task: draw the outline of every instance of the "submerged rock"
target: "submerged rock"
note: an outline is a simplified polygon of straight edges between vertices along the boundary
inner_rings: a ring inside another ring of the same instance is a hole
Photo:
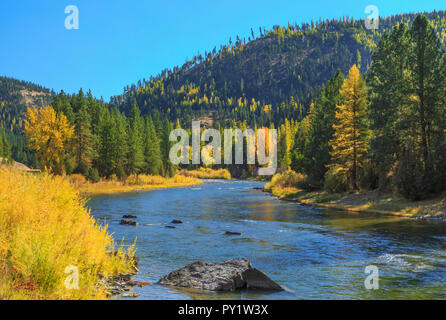
[[[283,288],[259,270],[253,268],[249,260],[243,258],[239,258],[216,264],[199,261],[190,264],[183,268],[174,271],[163,277],[158,284],[180,287],[216,291],[233,291],[243,289],[280,291],[284,290]]]
[[[226,230],[225,235],[242,235],[242,233],[241,232],[237,232],[227,231]]]
[[[121,218],[128,219],[132,219],[137,218],[137,216],[131,215],[125,215]]]
[[[131,220],[125,219],[124,220],[120,220],[120,224],[123,225],[127,225],[136,226],[139,224],[136,222]]]
[[[176,227],[174,226],[167,225],[164,227],[172,229],[176,229]]]

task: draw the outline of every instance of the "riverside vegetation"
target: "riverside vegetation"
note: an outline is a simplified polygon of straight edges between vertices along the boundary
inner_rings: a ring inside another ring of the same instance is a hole
[[[1,168],[0,176],[0,299],[106,299],[105,288],[97,283],[104,276],[110,276],[133,271],[134,248],[130,247],[125,250],[116,244],[106,228],[98,225],[85,207],[85,201],[76,190],[65,178],[46,174],[34,175]],[[68,290],[65,285],[65,281],[69,275],[64,270],[69,266],[76,266],[79,272],[79,290]]]
[[[309,115],[302,122],[290,163],[291,168],[299,174],[288,171],[276,176],[266,188],[276,194],[312,202],[332,202],[332,206],[355,210],[363,210],[425,215],[440,215],[445,213],[442,194],[446,187],[446,169],[444,160],[446,155],[446,140],[444,134],[446,127],[446,64],[445,53],[433,28],[425,16],[418,15],[411,26],[400,24],[390,34],[384,33],[374,52],[370,73],[363,79],[355,65],[350,70],[346,79],[339,72],[326,86]],[[292,190],[296,188],[311,191],[323,188],[329,193],[366,191],[357,197],[332,195],[323,200],[318,195],[313,200]],[[411,201],[431,200],[430,203],[411,203]],[[376,190],[376,196],[370,198],[370,190]]]

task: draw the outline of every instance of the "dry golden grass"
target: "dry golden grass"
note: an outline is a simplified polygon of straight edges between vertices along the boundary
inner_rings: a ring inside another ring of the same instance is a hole
[[[180,172],[180,174],[185,176],[198,178],[201,179],[224,179],[229,180],[232,178],[230,172],[226,169],[221,169],[203,168],[203,167],[196,170],[184,170]]]
[[[292,201],[335,209],[356,212],[373,213],[377,213],[395,215],[405,217],[446,217],[446,194],[440,195],[432,199],[415,202],[394,195],[386,194],[381,194],[377,191],[358,192],[354,193],[334,194],[323,191],[308,192],[299,188],[277,186],[273,186],[264,189],[285,200]]]
[[[96,285],[99,275],[107,276],[124,272],[130,272],[132,268],[131,262],[125,259],[126,254],[133,258],[133,247],[126,253],[120,248],[115,256],[109,253],[116,250],[115,243],[105,227],[98,226],[85,207],[85,201],[65,178],[46,174],[33,175],[6,169],[0,169],[0,299],[106,299],[104,289]],[[64,285],[68,275],[64,270],[71,264],[79,269],[79,289],[68,290]]]
[[[153,189],[158,189],[189,186],[201,184],[204,182],[194,177],[188,177],[178,174],[171,178],[167,178],[160,176],[145,175],[142,174],[138,175],[132,175],[121,181],[115,178],[113,178],[106,180],[102,180],[96,183],[89,182],[81,175],[71,175],[68,180],[83,194],[89,195],[102,194],[109,194],[134,191],[141,191]]]
[[[276,187],[277,190],[282,189],[289,189],[294,190],[302,188],[306,182],[307,176],[293,171],[289,169],[288,170],[275,174],[272,178],[270,182],[265,185],[265,190],[269,191]]]

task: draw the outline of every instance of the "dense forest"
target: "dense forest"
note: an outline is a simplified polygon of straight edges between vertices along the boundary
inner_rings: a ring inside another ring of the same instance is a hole
[[[326,188],[334,192],[364,188],[380,188],[399,192],[410,198],[422,198],[444,189],[443,146],[444,114],[446,11],[439,11],[423,15],[407,14],[380,19],[380,30],[365,30],[364,21],[349,18],[313,22],[300,25],[276,26],[271,30],[260,29],[247,39],[230,39],[229,44],[195,56],[181,67],[165,70],[156,76],[125,88],[122,95],[112,97],[109,103],[94,98],[90,92],[68,95],[63,92],[56,94],[36,85],[7,78],[0,78],[1,122],[12,158],[30,165],[51,168],[54,172],[81,173],[93,181],[115,175],[120,178],[137,173],[158,174],[171,177],[177,168],[167,161],[170,147],[169,134],[172,129],[182,127],[190,130],[191,120],[200,119],[205,127],[224,128],[278,128],[278,163],[280,168],[290,168],[306,175],[304,186],[309,189]],[[65,139],[48,139],[52,135],[57,138],[57,133],[43,130],[42,121],[53,124],[65,133]],[[235,176],[247,176],[255,173],[255,166],[229,167]],[[23,121],[27,106],[37,106],[28,111],[28,121]],[[27,136],[30,149],[26,148],[23,131]],[[46,156],[44,150],[59,150]],[[53,108],[40,108],[50,104]]]
[[[416,14],[406,14],[380,19],[379,30],[365,30],[364,21],[347,18],[313,22],[299,26],[295,24],[282,27],[276,26],[271,30],[251,31],[252,35],[248,40],[237,37],[234,42],[230,39],[229,44],[195,56],[181,67],[165,70],[148,81],[144,79],[133,85],[126,87],[123,94],[112,98],[110,103],[128,114],[135,99],[143,114],[149,114],[155,109],[173,121],[179,119],[183,125],[189,126],[192,119],[198,117],[202,119],[216,121],[226,125],[232,121],[242,122],[247,121],[248,126],[267,126],[272,122],[277,126],[283,124],[286,119],[300,121],[308,112],[312,101],[316,98],[321,88],[339,70],[345,74],[356,63],[362,73],[368,72],[371,61],[371,55],[383,33],[391,31],[392,27],[404,22],[411,24],[415,18]],[[446,38],[446,16],[444,11],[425,14],[432,23],[443,46]]]
[[[299,125],[294,146],[285,152],[293,154],[291,162],[281,165],[290,165],[296,171],[308,175],[301,182],[308,189],[324,187],[331,192],[378,188],[390,192],[396,192],[412,200],[420,200],[443,191],[446,187],[445,147],[446,117],[446,55],[435,29],[425,16],[419,15],[410,26],[406,24],[399,24],[389,33],[385,33],[379,40],[373,53],[370,71],[363,78],[354,64],[346,78],[339,72],[325,86],[311,111]]]

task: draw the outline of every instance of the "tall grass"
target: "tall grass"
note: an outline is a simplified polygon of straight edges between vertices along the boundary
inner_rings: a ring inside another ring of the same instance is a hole
[[[0,169],[0,299],[101,299],[106,298],[104,289],[97,285],[99,275],[108,276],[119,273],[132,271],[131,260],[126,259],[126,254],[133,258],[133,247],[126,253],[120,248],[115,255],[109,253],[115,251],[115,244],[106,227],[98,226],[85,207],[85,200],[81,198],[73,185],[65,178],[46,174],[38,175],[29,175],[6,169]],[[65,281],[69,275],[65,273],[66,267],[72,265],[79,269],[79,289],[66,289]]]
[[[194,177],[188,177],[178,174],[173,177],[165,177],[141,174],[137,175],[131,175],[121,180],[115,177],[111,177],[108,179],[103,179],[95,183],[88,181],[81,175],[76,174],[69,176],[68,179],[76,189],[83,193],[88,195],[101,194],[126,192],[136,190],[177,187],[202,184],[202,181]]]
[[[224,179],[229,180],[232,178],[230,172],[226,169],[220,169],[204,168],[202,167],[197,170],[184,170],[180,172],[180,174],[185,176],[198,178],[201,179]]]

